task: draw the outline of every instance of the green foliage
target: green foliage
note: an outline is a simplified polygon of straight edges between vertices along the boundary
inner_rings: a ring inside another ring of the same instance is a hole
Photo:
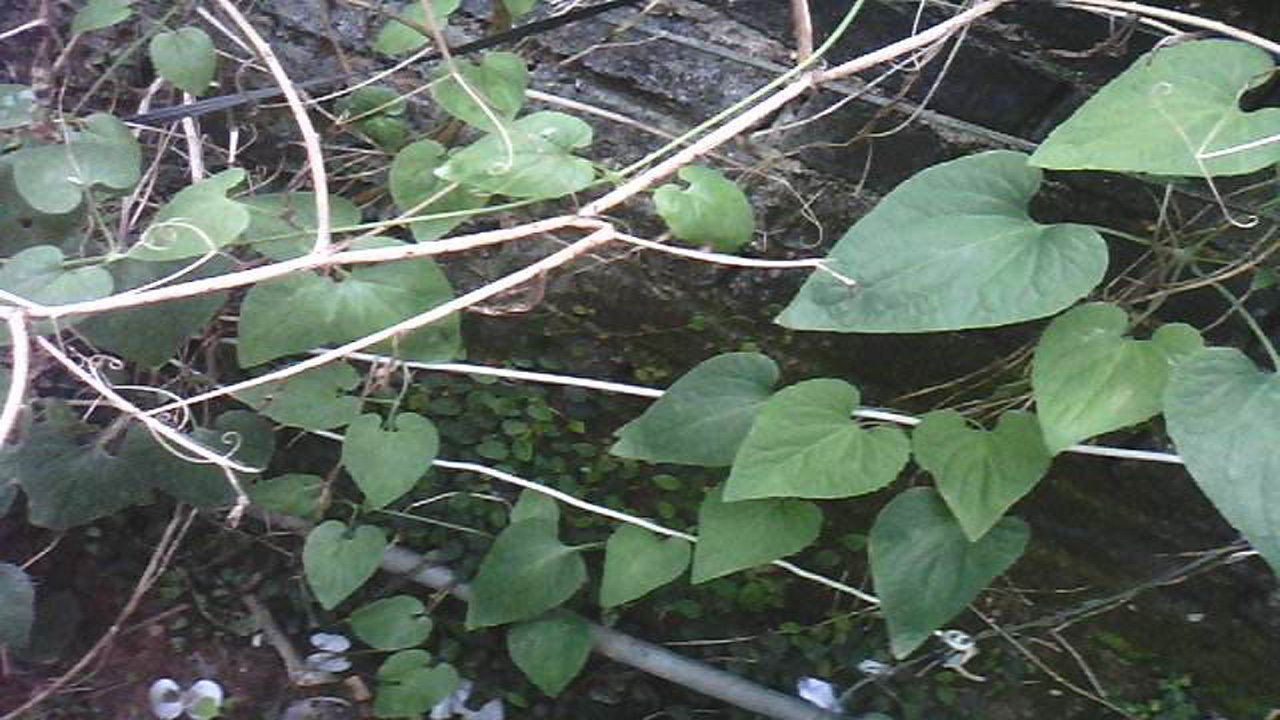
[[[512,523],[495,540],[471,584],[472,597],[468,605],[466,624],[469,629],[499,625],[532,618],[560,605],[574,594],[586,580],[586,568],[577,548],[564,545],[559,540],[555,523],[539,518],[534,518]]]
[[[380,30],[374,40],[372,47],[377,52],[393,56],[406,54],[415,51],[431,40],[416,28],[424,28],[425,15],[422,2],[414,0],[403,5],[397,16],[413,24],[412,25],[392,20],[387,22]],[[460,0],[432,0],[433,19],[439,24],[443,24],[447,18],[460,4]]]
[[[507,633],[507,646],[510,657],[532,682],[548,695],[557,696],[584,667],[592,646],[591,630],[586,621],[574,614],[563,612],[553,612],[547,616],[511,626]]]
[[[778,366],[766,356],[756,353],[729,353],[706,360],[675,381],[643,414],[617,431],[618,440],[609,451],[616,455],[650,461],[700,465],[715,467],[731,465],[760,408],[769,397],[778,376]]]
[[[593,135],[591,127],[580,119],[557,112],[543,111],[526,116],[460,150],[434,172],[446,181],[460,183],[478,192],[504,195],[515,198],[546,199],[559,197],[585,189],[595,180],[595,172],[591,161],[572,155],[572,151],[590,145]]]
[[[706,245],[719,252],[734,252],[751,241],[755,227],[753,210],[745,194],[718,170],[688,165],[678,172],[679,178],[689,184],[685,190],[674,184],[667,184],[655,189],[653,196],[657,211],[677,239],[692,245]]]
[[[143,234],[143,240],[131,249],[130,256],[135,259],[149,261],[169,261],[201,256],[211,253],[236,240],[249,225],[249,211],[242,204],[227,197],[229,192],[244,181],[246,174],[242,169],[232,167],[182,189],[158,211]]]
[[[427,419],[414,413],[401,413],[394,417],[394,429],[383,429],[383,419],[375,414],[362,415],[348,425],[342,447],[342,463],[364,494],[367,506],[376,509],[390,504],[412,489],[419,479],[428,472],[437,452],[439,441],[435,426]]]
[[[35,615],[34,588],[28,575],[19,567],[6,563],[0,563],[0,648],[11,650],[19,650],[27,646]]]
[[[858,390],[844,381],[829,379],[816,379],[799,383],[779,391],[765,403],[736,456],[724,493],[725,501],[733,501],[777,497],[824,499],[848,497],[873,492],[891,483],[907,462],[909,455],[909,440],[899,429],[890,427],[864,429],[848,418],[860,400]]]
[[[198,95],[205,91],[213,80],[217,70],[217,55],[211,38],[201,28],[186,26],[171,32],[161,32],[154,36],[149,45],[150,59],[158,74],[167,81],[189,94]]]
[[[303,566],[307,582],[320,605],[328,610],[334,608],[364,584],[379,567],[387,542],[384,531],[380,528],[368,525],[349,527],[340,521],[330,520],[317,525],[308,535],[303,550]]]
[[[1032,385],[1045,441],[1053,454],[1084,439],[1146,420],[1162,410],[1162,395],[1169,374],[1180,358],[1204,346],[1198,331],[1184,323],[1160,326],[1147,342],[1123,337],[1129,323],[1126,313],[1115,304],[1093,303],[1077,307],[1055,319],[1047,328],[1036,349],[1032,372]]]
[[[993,431],[969,427],[964,417],[951,409],[927,413],[912,433],[912,450],[917,463],[935,477],[939,492],[958,521],[969,541],[979,541],[1015,502],[1030,492],[1049,468],[1052,456],[1045,446],[1035,417],[1028,413],[1013,411],[1003,413]]]
[[[479,64],[462,58],[453,63],[453,72],[448,68],[442,68],[438,81],[430,87],[431,97],[449,114],[483,131],[495,131],[498,124],[505,125],[514,119],[522,106],[529,81],[529,74],[524,60],[516,54],[504,52],[492,52],[485,55]]]
[[[691,578],[693,583],[701,583],[791,555],[810,545],[818,536],[823,516],[817,506],[806,501],[773,499],[728,502],[724,500],[722,485],[708,492],[699,510],[698,523],[699,533],[694,552]]]
[[[80,204],[83,193],[98,184],[117,190],[131,189],[140,178],[141,150],[133,136],[122,122],[110,115],[97,112],[84,120],[82,131],[69,133],[66,143],[25,147],[8,155],[6,159],[11,164],[16,187],[25,202],[41,213],[58,214],[70,212]]]
[[[1041,225],[1030,218],[1026,207],[1042,183],[1040,171],[1027,165],[1025,154],[1008,151],[990,151],[935,165],[903,182],[855,224],[827,255],[828,266],[858,283],[851,288],[826,272],[815,272],[777,319],[778,324],[797,330],[908,333],[997,326],[1043,317],[1063,310],[1092,290],[1101,280],[1107,266],[1107,248],[1102,238],[1091,228],[1068,224]]]
[[[260,481],[247,491],[253,504],[268,510],[311,520],[317,519],[320,511],[319,503],[325,486],[324,479],[314,475],[290,473]]]
[[[111,275],[101,267],[91,266],[70,270],[64,269],[64,257],[61,250],[52,246],[42,245],[23,250],[11,256],[0,269],[0,290],[35,303],[52,305],[98,299],[111,294],[114,284]],[[7,327],[0,329],[0,344],[8,345],[11,340]],[[40,333],[53,332],[55,328],[51,324],[43,323],[36,328]]]
[[[1239,530],[1275,571],[1280,574],[1280,525],[1275,521],[1280,512],[1280,456],[1275,449],[1280,446],[1280,375],[1259,371],[1243,353],[1232,348],[1207,348],[1186,356],[1172,371],[1165,397],[1166,427],[1194,480],[1226,520]]]
[[[444,662],[429,669],[430,655],[423,650],[406,650],[391,655],[381,666],[376,675],[378,682],[373,711],[375,718],[418,718],[450,694],[457,686],[460,680],[455,669]]]
[[[990,581],[1003,572],[1022,554],[1029,535],[1026,525],[1016,518],[1003,518],[977,542],[970,542],[937,493],[931,489],[917,488],[902,492],[883,508],[871,529],[868,552],[873,580],[887,620],[892,654],[898,658],[905,657],[963,609]]]
[[[71,33],[76,34],[107,28],[129,19],[132,15],[131,0],[88,0],[83,7],[78,10],[73,17],[71,27]]]
[[[399,650],[420,645],[430,636],[433,624],[422,602],[413,596],[397,595],[368,603],[355,610],[347,619],[357,637],[375,649],[386,651]]]
[[[402,213],[412,212],[415,217],[464,212],[483,207],[488,198],[463,187],[448,189],[448,184],[435,174],[445,161],[445,148],[432,140],[420,140],[406,146],[397,153],[390,167],[388,184],[393,201]],[[427,218],[411,222],[409,226],[417,242],[426,242],[438,239],[467,219],[465,213],[454,216]]]
[[[614,607],[634,600],[678,578],[689,565],[691,553],[690,543],[680,538],[661,538],[649,531],[632,525],[622,525],[614,531],[607,542],[603,573],[599,594],[599,604],[603,607]]]
[[[557,525],[560,520],[559,506],[556,501],[544,494],[527,489],[521,492],[517,502],[511,511],[509,521],[513,524],[523,520],[540,519]]]
[[[311,192],[287,192],[256,195],[242,199],[239,203],[249,212],[249,222],[236,242],[252,244],[255,250],[274,260],[287,260],[310,253],[315,243],[316,218],[315,195]],[[359,208],[348,199],[335,195],[329,195],[329,220],[331,228],[341,228],[357,225],[362,217]]]
[[[359,376],[351,366],[345,363],[335,362],[304,372],[281,381],[263,383],[239,392],[235,397],[264,415],[281,424],[312,430],[328,429],[347,424],[360,414],[361,400],[346,394],[360,382]]]
[[[1252,172],[1280,162],[1280,145],[1273,142],[1242,150],[1230,150],[1274,135],[1280,122],[1280,108],[1266,108],[1245,112],[1239,107],[1242,94],[1266,82],[1275,68],[1268,52],[1242,42],[1214,39],[1172,44],[1138,58],[1129,69],[1101,89],[1049,135],[1030,160],[1039,167],[1068,170],[1089,169],[1185,176],[1235,175]],[[1212,153],[1229,151],[1214,158]]]

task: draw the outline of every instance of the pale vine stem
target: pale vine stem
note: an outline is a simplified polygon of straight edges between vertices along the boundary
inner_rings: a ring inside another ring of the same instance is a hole
[[[268,67],[283,93],[299,130],[306,152],[314,193],[316,238],[312,252],[318,254],[328,252],[330,243],[329,193],[324,157],[320,147],[319,136],[294,85],[270,46],[230,0],[216,0],[220,8],[227,14],[248,40]]]
[[[805,64],[814,53],[813,34],[813,25],[808,0],[791,0],[791,12],[796,44],[796,59],[799,64]]]
[[[9,380],[9,385],[0,415],[0,447],[5,443],[16,424],[21,412],[28,382],[31,349],[26,317],[22,311],[11,308],[5,318],[10,338],[12,365]]]
[[[1192,14],[1125,0],[1060,0],[1059,6],[1084,10],[1099,8],[1122,12],[1128,14],[1166,20],[1199,28],[1255,45],[1276,55],[1280,55],[1280,44],[1258,35],[1224,23]]]

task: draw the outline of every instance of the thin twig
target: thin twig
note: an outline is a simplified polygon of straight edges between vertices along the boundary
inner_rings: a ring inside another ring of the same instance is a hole
[[[791,0],[791,10],[794,36],[796,40],[796,59],[798,63],[805,63],[812,55],[814,50],[813,37],[813,27],[808,0]]]
[[[5,443],[16,424],[22,410],[30,371],[30,358],[31,348],[25,313],[21,310],[9,308],[5,317],[10,338],[12,364],[6,396],[3,407],[0,411],[0,446]]]
[[[1158,18],[1196,27],[1252,44],[1276,55],[1280,55],[1280,44],[1257,35],[1222,22],[1183,12],[1122,0],[1061,0],[1060,6],[1078,9],[1104,8],[1147,17]]]

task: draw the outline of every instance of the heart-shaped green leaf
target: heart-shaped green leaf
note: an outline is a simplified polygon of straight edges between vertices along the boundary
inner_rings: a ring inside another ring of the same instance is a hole
[[[427,30],[424,24],[425,16],[423,3],[418,0],[414,0],[403,5],[395,17],[405,19],[410,25],[394,19],[386,23],[380,30],[374,40],[373,48],[376,52],[393,56],[405,54],[420,48],[429,41],[429,37],[419,30]],[[436,23],[443,24],[449,15],[459,7],[461,0],[432,0],[431,5]]]
[[[208,88],[216,73],[217,57],[212,40],[202,29],[191,26],[185,26],[171,32],[162,32],[153,37],[149,45],[150,59],[158,74],[173,85],[192,95],[199,95]]]
[[[734,252],[751,241],[755,227],[753,211],[748,199],[741,189],[718,170],[688,165],[678,172],[679,178],[689,184],[684,190],[675,184],[666,184],[654,191],[653,197],[657,211],[677,239],[687,244],[708,247],[720,252]]]
[[[1054,454],[1086,438],[1140,422],[1162,411],[1162,396],[1169,373],[1181,357],[1204,346],[1198,331],[1185,324],[1172,324],[1159,327],[1148,342],[1124,337],[1130,319],[1120,307],[1105,303],[1092,303],[1077,307],[1055,319],[1045,331],[1035,351],[1031,380],[1040,422],[1048,449]]]
[[[320,511],[320,502],[327,483],[320,476],[305,474],[287,474],[260,481],[247,490],[253,504],[269,510],[310,520],[318,519]]]
[[[1269,107],[1246,112],[1239,107],[1244,92],[1267,82],[1275,68],[1268,52],[1243,42],[1214,39],[1172,44],[1138,58],[1131,67],[1096,93],[1068,119],[1056,128],[1034,153],[1029,162],[1040,167],[1056,169],[1091,169],[1187,176],[1233,175],[1252,172],[1280,162],[1280,144],[1268,142],[1246,149],[1230,150],[1260,140],[1273,139],[1280,124],[1280,108]]]
[[[7,257],[27,248],[43,245],[70,247],[83,236],[84,219],[88,211],[82,206],[67,213],[49,214],[32,207],[17,189],[13,175],[12,163],[0,156],[0,252]]]
[[[413,596],[397,595],[380,599],[362,606],[348,617],[348,621],[357,637],[375,649],[387,651],[412,647],[423,643],[431,633],[433,624],[422,602]]]
[[[591,161],[571,155],[572,150],[588,146],[592,140],[592,128],[580,119],[560,113],[545,111],[529,115],[506,126],[506,142],[500,133],[492,133],[456,153],[442,166],[435,171],[437,175],[447,181],[460,183],[478,192],[500,194],[518,198],[549,199],[580,191],[589,186],[596,176]]]
[[[539,519],[558,524],[560,517],[558,504],[555,500],[544,494],[527,489],[521,492],[519,497],[509,516],[509,523],[513,524],[524,520]]]
[[[359,415],[362,401],[348,394],[359,382],[359,375],[346,363],[334,362],[302,373],[282,381],[264,383],[233,394],[236,398],[280,424],[312,430],[329,429],[347,424]]]
[[[859,390],[844,381],[832,379],[816,379],[795,384],[778,392],[765,403],[737,454],[724,493],[726,501],[781,497],[825,499],[848,497],[872,492],[892,483],[909,458],[909,441],[901,430],[891,427],[863,428],[850,418],[859,401]]]
[[[393,201],[402,213],[412,212],[413,217],[439,215],[443,217],[428,217],[410,222],[409,226],[417,242],[426,242],[438,239],[466,220],[470,211],[484,206],[488,198],[461,186],[445,192],[448,185],[434,173],[445,161],[444,147],[430,140],[421,140],[410,144],[398,152],[389,170],[389,187]]]
[[[252,244],[255,250],[274,260],[287,260],[302,256],[312,251],[315,243],[316,217],[315,194],[311,192],[289,192],[257,195],[243,199],[240,204],[249,212],[249,224],[235,242]],[[348,199],[335,195],[329,195],[329,219],[331,229],[353,227],[361,222],[361,210]]]
[[[27,574],[18,566],[6,563],[0,563],[0,648],[11,650],[26,648],[35,616],[34,588]]]
[[[142,236],[142,240],[130,250],[130,257],[147,261],[169,261],[206,255],[236,240],[249,225],[249,211],[243,204],[229,199],[226,194],[245,179],[246,172],[239,168],[230,168],[189,186],[180,191],[159,210]]]
[[[569,599],[586,580],[586,569],[578,549],[559,542],[554,524],[542,519],[531,519],[514,523],[506,528],[495,540],[471,584],[473,596],[469,603],[466,621],[468,629],[499,625],[535,617]]]
[[[96,184],[119,190],[127,190],[138,182],[141,166],[141,149],[134,137],[121,121],[110,115],[99,113],[86,118],[83,131],[71,133],[66,143],[24,148],[9,155],[17,188],[25,201],[40,212],[58,214],[70,212],[80,204],[82,193]]]
[[[405,650],[392,655],[382,664],[376,675],[378,683],[373,712],[376,718],[420,718],[452,693],[461,680],[452,665],[442,663],[432,668],[427,668],[431,656],[423,650]]]
[[[75,13],[72,22],[71,33],[78,34],[106,28],[128,19],[133,14],[130,6],[131,0],[88,0],[84,6]]]
[[[426,311],[454,297],[447,279],[432,258],[417,259],[355,267],[340,281],[305,271],[255,285],[244,298],[240,313],[238,356],[242,368],[252,366],[286,355],[300,353],[327,344],[341,344],[364,337]],[[375,345],[373,350],[425,363],[453,358],[460,349],[459,321],[456,314],[397,339]],[[372,247],[400,245],[397,241],[381,238]]]
[[[699,510],[698,541],[695,546],[691,576],[692,583],[702,583],[724,575],[761,565],[795,553],[812,543],[818,537],[823,516],[816,505],[805,501],[776,499],[727,502],[722,499],[723,486],[708,492]]]
[[[680,378],[640,416],[615,432],[619,439],[610,449],[611,454],[650,461],[698,465],[714,467],[731,465],[760,408],[769,396],[778,376],[778,367],[769,357],[756,353],[727,353],[705,360]]]
[[[977,542],[971,542],[934,489],[916,488],[902,492],[880,511],[869,534],[869,559],[875,588],[887,620],[892,653],[897,658],[904,658],[967,606],[978,593],[1021,556],[1030,535],[1024,522],[1012,517],[1003,518]]]
[[[680,538],[660,538],[652,532],[630,525],[623,525],[614,531],[607,543],[603,575],[599,595],[599,604],[603,607],[614,607],[638,598],[680,576],[689,565],[691,554],[690,543]]]
[[[1002,414],[995,429],[990,432],[968,426],[963,416],[951,409],[927,413],[912,433],[912,448],[917,463],[935,477],[939,491],[970,541],[976,541],[985,535],[1016,501],[1031,491],[1049,468],[1051,456],[1045,445],[1035,417],[1028,413],[1013,411]]]
[[[352,529],[340,521],[330,520],[316,526],[307,536],[303,551],[303,565],[307,583],[323,608],[332,609],[363,585],[378,568],[388,543],[382,528],[362,524]]]
[[[514,625],[507,631],[507,649],[512,660],[536,686],[549,696],[556,697],[583,668],[590,654],[592,640],[590,626],[580,617],[568,612],[556,612],[542,618]]]
[[[524,60],[517,54],[505,52],[492,52],[485,55],[479,64],[463,59],[454,62],[452,68],[442,68],[438,81],[432,85],[430,91],[434,100],[449,114],[483,131],[496,130],[494,119],[504,125],[513,120],[523,104],[529,80],[529,74]],[[457,81],[458,74],[466,84],[466,89]],[[484,109],[477,101],[473,93],[483,101]]]
[[[844,235],[827,257],[827,266],[857,283],[851,286],[824,271],[815,272],[776,321],[786,327],[801,330],[906,333],[998,326],[1051,315],[1067,307],[1092,290],[1103,279],[1108,259],[1106,244],[1094,229],[1070,224],[1041,225],[1030,218],[1026,207],[1041,183],[1041,171],[1026,165],[1026,155],[1008,151],[991,151],[932,166],[898,186]]]
[[[382,508],[398,499],[414,487],[418,480],[429,471],[438,449],[439,439],[434,425],[427,418],[411,413],[402,413],[395,416],[395,430],[383,430],[381,416],[374,414],[363,415],[351,422],[346,429],[342,449],[342,463],[364,495],[367,506],[374,509]]]
[[[1194,480],[1222,515],[1252,544],[1277,574],[1280,570],[1280,457],[1280,374],[1260,372],[1244,354],[1232,348],[1208,348],[1187,356],[1173,369],[1165,395],[1165,416],[1168,431]]]
[[[114,285],[111,275],[101,267],[90,266],[69,270],[63,268],[64,257],[61,250],[53,246],[41,245],[24,250],[8,258],[0,269],[0,289],[34,303],[53,305],[98,299],[111,294]],[[41,322],[34,327],[35,331],[41,333],[55,332],[54,324]],[[0,344],[6,345],[11,341],[7,328],[0,328]],[[64,319],[57,327],[65,328],[68,324]]]

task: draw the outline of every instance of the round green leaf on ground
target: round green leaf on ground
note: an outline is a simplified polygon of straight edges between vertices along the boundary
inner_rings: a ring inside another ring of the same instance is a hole
[[[374,716],[380,718],[420,718],[437,704],[449,696],[461,681],[456,670],[445,662],[429,668],[430,655],[423,650],[404,650],[390,656],[380,667],[376,676],[378,682],[373,707]]]
[[[177,193],[158,211],[143,234],[141,241],[130,250],[129,257],[149,261],[166,261],[197,257],[211,253],[236,240],[249,225],[249,211],[243,204],[226,196],[247,177],[245,171],[239,168],[231,168],[188,186]]]
[[[362,524],[351,529],[340,521],[330,520],[316,526],[308,535],[303,548],[303,567],[308,584],[322,607],[332,609],[361,587],[378,569],[387,545],[386,535],[381,528]]]
[[[149,46],[150,59],[158,74],[173,85],[192,95],[199,95],[207,89],[216,74],[218,58],[211,38],[201,28],[186,26],[171,32],[161,32],[153,37]]]
[[[431,87],[432,98],[449,114],[483,131],[492,131],[496,129],[494,118],[503,126],[513,120],[523,104],[529,80],[529,72],[523,59],[517,54],[506,52],[491,52],[485,54],[479,63],[464,59],[457,60],[451,68],[443,68],[438,80]],[[476,101],[473,92],[483,100],[484,108]],[[456,76],[461,76],[468,88],[464,89]]]
[[[589,146],[594,135],[591,126],[576,117],[549,111],[542,111],[524,117],[508,125],[505,134],[491,133],[452,155],[435,173],[445,181],[460,183],[476,192],[506,195],[514,198],[547,199],[559,197],[586,189],[595,179],[594,165],[588,160],[573,155],[571,151]]]
[[[432,421],[413,413],[400,413],[394,417],[394,429],[383,429],[383,420],[378,414],[364,414],[350,423],[345,433],[342,448],[342,463],[365,496],[367,506],[375,509],[384,507],[398,499],[414,487],[420,478],[429,471],[439,445],[438,435]]]
[[[589,624],[579,616],[565,612],[556,612],[544,617],[511,626],[507,633],[508,652],[513,661],[536,686],[549,696],[556,697],[584,667],[590,654],[592,639]]]
[[[403,649],[419,645],[425,641],[431,632],[433,624],[422,602],[413,596],[398,595],[377,600],[362,606],[349,616],[348,620],[356,637],[376,649],[386,651]]]

